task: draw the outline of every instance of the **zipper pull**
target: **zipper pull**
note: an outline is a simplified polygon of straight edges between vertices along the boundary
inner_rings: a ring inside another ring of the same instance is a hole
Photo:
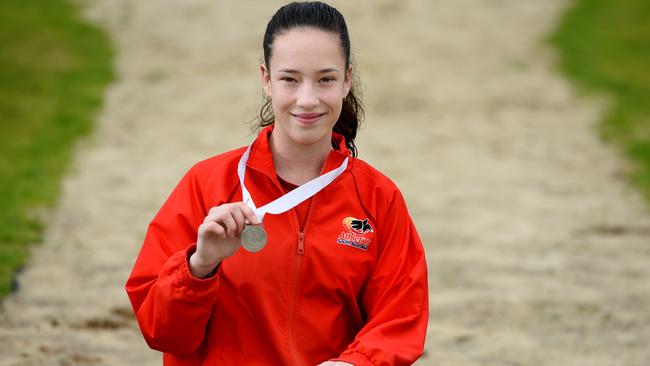
[[[299,233],[299,238],[297,254],[302,256],[303,254],[304,256],[304,233],[305,232],[301,231]]]

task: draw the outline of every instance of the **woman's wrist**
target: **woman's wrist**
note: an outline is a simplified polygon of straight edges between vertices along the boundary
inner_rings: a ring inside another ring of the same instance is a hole
[[[214,274],[215,270],[221,262],[221,260],[217,260],[216,262],[208,263],[203,262],[195,251],[188,259],[188,265],[190,272],[194,277],[199,278],[205,278],[209,277]]]

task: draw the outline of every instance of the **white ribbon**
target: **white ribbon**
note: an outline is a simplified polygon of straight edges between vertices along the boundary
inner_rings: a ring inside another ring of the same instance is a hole
[[[331,171],[309,181],[269,203],[259,208],[256,207],[252,198],[244,183],[246,164],[248,160],[252,144],[250,144],[238,163],[238,174],[242,191],[243,202],[250,207],[256,214],[261,223],[266,213],[279,214],[287,211],[313,196],[328,185],[341,174],[346,169],[348,162],[347,156],[339,167]]]

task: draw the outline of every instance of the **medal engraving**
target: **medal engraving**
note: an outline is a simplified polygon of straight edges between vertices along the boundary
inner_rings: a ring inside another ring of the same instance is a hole
[[[261,224],[259,225],[246,225],[242,232],[241,237],[241,243],[245,250],[254,253],[259,251],[263,249],[266,244],[267,238],[266,232]]]

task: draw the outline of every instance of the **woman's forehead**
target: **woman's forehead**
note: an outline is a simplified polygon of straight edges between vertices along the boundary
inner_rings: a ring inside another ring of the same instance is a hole
[[[345,63],[343,52],[338,34],[313,28],[295,28],[277,35],[272,45],[272,51],[270,65],[273,70],[287,69],[294,70],[321,70],[334,68],[339,70],[343,68]]]

